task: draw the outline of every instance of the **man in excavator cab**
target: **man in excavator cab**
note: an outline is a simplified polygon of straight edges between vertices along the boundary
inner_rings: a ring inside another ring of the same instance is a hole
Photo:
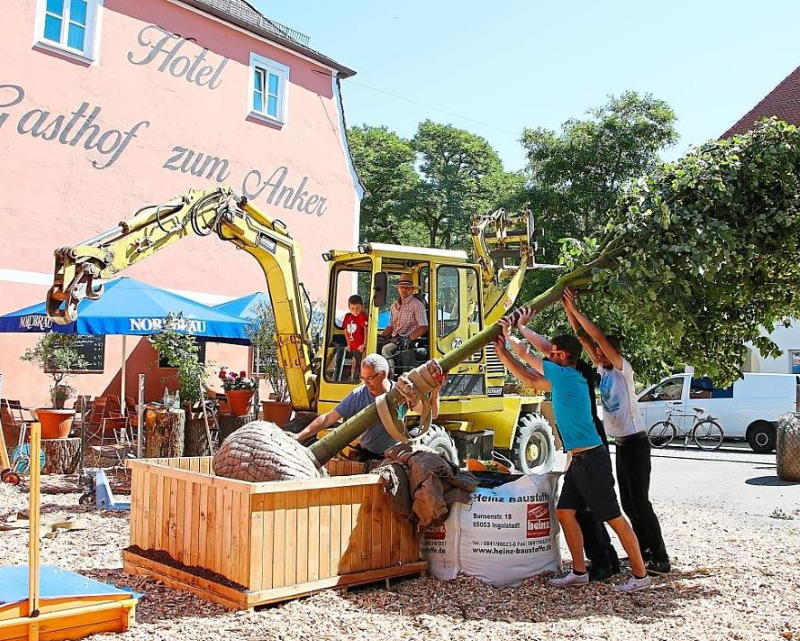
[[[389,324],[378,337],[378,350],[389,362],[391,376],[395,375],[400,368],[405,368],[416,363],[412,353],[415,340],[425,336],[428,332],[427,312],[424,303],[414,296],[415,292],[419,289],[413,282],[411,273],[407,272],[401,275],[396,285],[399,297],[390,307],[390,319]]]

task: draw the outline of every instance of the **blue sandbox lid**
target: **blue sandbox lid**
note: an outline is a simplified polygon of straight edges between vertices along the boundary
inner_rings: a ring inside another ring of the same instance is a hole
[[[41,566],[40,573],[40,599],[89,596],[104,596],[117,597],[121,595],[138,599],[141,595],[133,591],[116,587],[55,566]],[[28,600],[28,576],[29,572],[27,564],[26,565],[0,566],[0,605]]]

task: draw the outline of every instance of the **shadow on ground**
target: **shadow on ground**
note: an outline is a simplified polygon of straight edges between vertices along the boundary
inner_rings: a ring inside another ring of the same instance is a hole
[[[754,477],[746,480],[745,482],[750,485],[765,486],[792,486],[800,484],[800,482],[789,481],[780,479],[777,475],[773,476],[766,476]]]

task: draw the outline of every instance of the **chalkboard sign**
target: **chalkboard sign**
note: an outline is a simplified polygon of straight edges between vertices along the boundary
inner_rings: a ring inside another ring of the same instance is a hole
[[[74,346],[81,354],[88,364],[79,371],[84,372],[102,373],[104,369],[105,345],[105,335],[77,335]]]
[[[105,343],[105,335],[70,335],[72,339],[70,346],[79,352],[88,364],[82,368],[76,368],[70,371],[74,373],[103,373],[104,369]],[[49,366],[45,370],[47,373],[57,371]]]

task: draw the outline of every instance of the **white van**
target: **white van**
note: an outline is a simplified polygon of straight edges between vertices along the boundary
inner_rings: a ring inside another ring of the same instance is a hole
[[[788,412],[798,411],[798,385],[800,377],[790,374],[746,373],[729,388],[716,388],[708,378],[694,378],[688,372],[671,376],[644,390],[638,397],[638,405],[645,429],[666,418],[667,409],[674,410],[673,421],[684,430],[690,429],[693,423],[693,408],[700,407],[717,419],[724,432],[725,438],[746,439],[754,452],[767,453],[775,449],[776,433],[775,425],[779,417]],[[677,413],[689,416],[678,417]]]

